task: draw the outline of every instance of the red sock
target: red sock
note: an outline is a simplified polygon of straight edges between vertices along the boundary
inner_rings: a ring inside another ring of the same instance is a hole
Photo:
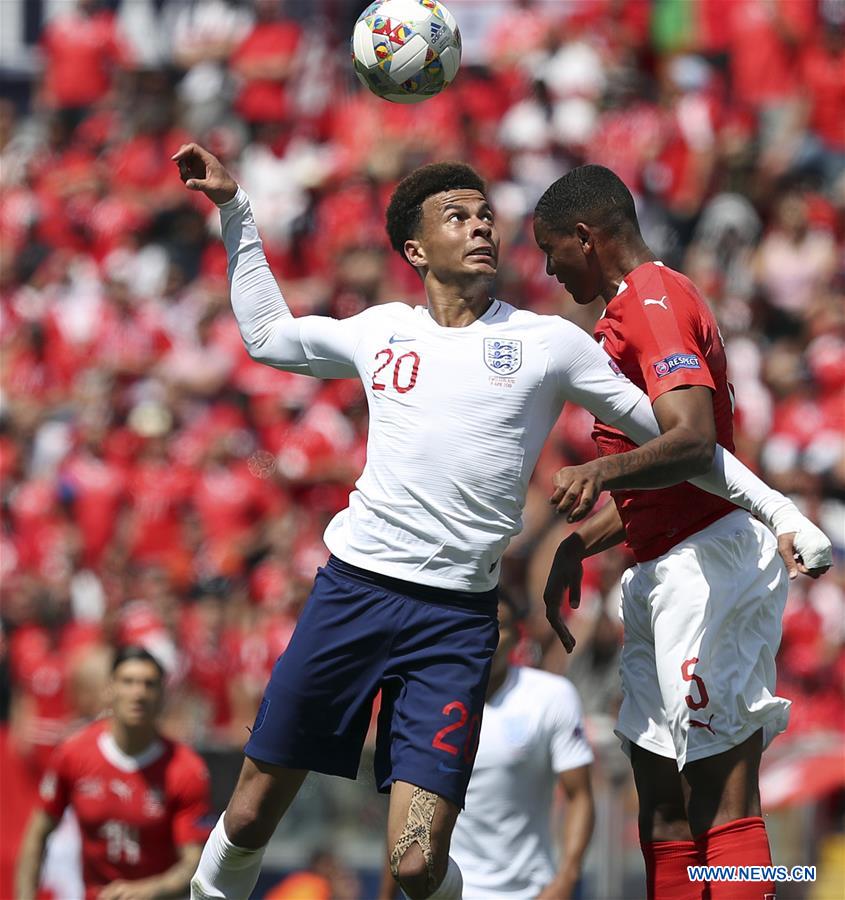
[[[647,882],[647,900],[702,900],[702,882],[691,883],[688,876],[687,867],[700,863],[696,842],[691,841],[657,841],[653,842],[641,842],[641,849],[645,862]]]
[[[760,817],[749,817],[736,820],[710,829],[696,839],[696,844],[703,861],[712,866],[770,866],[772,862],[764,820]],[[723,881],[709,883],[709,900],[763,900],[766,894],[775,894],[775,882],[753,882]]]

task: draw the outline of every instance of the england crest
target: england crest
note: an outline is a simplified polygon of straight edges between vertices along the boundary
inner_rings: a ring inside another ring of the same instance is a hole
[[[522,361],[522,340],[513,340],[494,338],[484,338],[484,360],[487,367],[498,375],[507,376],[512,374],[520,369]]]

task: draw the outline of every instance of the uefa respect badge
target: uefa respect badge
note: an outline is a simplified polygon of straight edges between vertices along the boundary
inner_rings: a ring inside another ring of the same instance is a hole
[[[689,369],[696,370],[701,369],[701,364],[698,356],[691,354],[676,353],[669,356],[653,364],[655,372],[659,378],[664,377],[679,369]]]

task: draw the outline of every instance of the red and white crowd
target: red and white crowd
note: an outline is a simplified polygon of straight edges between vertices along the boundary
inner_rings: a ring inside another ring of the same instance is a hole
[[[845,728],[845,16],[845,4],[831,0],[707,0],[686,4],[590,0],[448,4],[464,31],[464,65],[452,87],[420,106],[393,106],[362,91],[350,69],[346,43],[361,2],[158,0],[107,3],[55,2],[39,33],[39,68],[21,102],[0,101],[0,423],[2,654],[7,680],[4,746],[35,773],[69,728],[99,710],[101,674],[109,648],[128,642],[145,644],[170,671],[168,726],[189,741],[241,747],[274,659],[285,647],[316,569],[327,557],[320,537],[327,520],[344,505],[365,455],[366,409],[358,384],[312,380],[262,367],[246,357],[229,306],[217,215],[205,198],[186,192],[169,157],[186,140],[198,140],[224,159],[250,195],[271,263],[293,311],[346,316],[388,299],[424,302],[416,274],[387,246],[382,214],[393,186],[410,167],[434,159],[466,159],[486,177],[504,241],[498,293],[516,304],[593,324],[545,273],[529,227],[535,199],[563,171],[586,160],[612,166],[634,190],[647,241],[666,263],[682,269],[699,285],[718,316],[736,389],[738,454],[774,485],[795,497],[833,539],[838,565],[824,580],[793,584],[784,623],[779,692],[795,700],[789,733]],[[505,576],[511,590],[537,600],[560,532],[545,503],[556,468],[593,456],[588,414],[567,409],[540,461],[526,512],[526,533],[514,546]],[[622,556],[591,562],[584,608],[571,618],[588,647],[597,612],[612,601]],[[539,659],[550,642],[530,629],[522,650]]]

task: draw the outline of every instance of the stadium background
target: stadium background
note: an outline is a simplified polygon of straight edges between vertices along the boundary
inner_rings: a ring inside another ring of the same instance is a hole
[[[450,0],[464,39],[464,65],[452,88],[420,106],[396,107],[362,92],[350,68],[347,41],[364,0],[109,0],[1,0],[0,5],[0,263],[0,429],[2,625],[1,897],[11,897],[10,870],[39,772],[56,740],[100,709],[108,649],[122,642],[143,642],[170,670],[165,730],[200,749],[212,765],[216,803],[224,804],[264,681],[288,639],[324,548],[319,537],[328,518],[342,506],[365,457],[366,410],[355,382],[323,383],[263,368],[247,359],[229,310],[217,215],[206,199],[184,191],[169,157],[184,140],[197,139],[226,161],[251,196],[268,255],[293,310],[345,317],[388,298],[425,302],[415,273],[387,248],[382,216],[391,188],[411,167],[437,158],[469,160],[487,179],[505,244],[497,292],[514,303],[591,325],[600,310],[577,308],[545,271],[529,230],[532,205],[549,182],[584,159],[613,167],[635,192],[647,240],[661,259],[695,279],[718,315],[736,388],[738,454],[777,488],[789,492],[834,541],[838,567],[821,581],[792,584],[779,657],[780,692],[795,700],[789,731],[768,752],[762,781],[776,863],[820,865],[816,888],[781,886],[780,897],[841,897],[845,855],[842,739],[845,728],[845,396],[845,4],[839,0]],[[519,660],[569,674],[581,692],[598,758],[595,776],[599,819],[586,873],[584,897],[636,896],[642,889],[631,778],[610,731],[618,699],[616,606],[624,553],[608,553],[587,565],[584,607],[569,619],[580,646],[567,660],[543,621],[540,596],[551,554],[565,530],[544,504],[555,469],[593,455],[587,414],[567,408],[548,443],[531,487],[524,532],[509,551],[504,582],[530,609]],[[268,852],[264,888],[321,849],[334,853],[334,897],[372,896],[385,812],[365,759],[358,784],[312,777]]]

